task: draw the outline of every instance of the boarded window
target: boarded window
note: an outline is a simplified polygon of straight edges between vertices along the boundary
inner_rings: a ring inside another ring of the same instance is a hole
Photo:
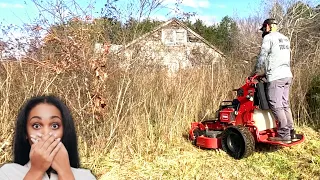
[[[186,30],[182,29],[180,30],[176,30],[176,43],[186,43],[187,41],[187,34]]]
[[[183,44],[187,42],[187,31],[184,29],[163,29],[162,32],[162,42],[166,45],[176,45]]]
[[[171,29],[163,29],[162,32],[162,42],[167,45],[174,45],[175,41],[175,31]]]

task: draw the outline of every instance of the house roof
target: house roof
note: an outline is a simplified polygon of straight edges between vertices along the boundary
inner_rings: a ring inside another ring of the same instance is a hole
[[[176,18],[172,18],[172,19],[162,24],[153,30],[143,35],[127,44],[122,48],[121,47],[120,51],[129,47],[136,43],[152,34],[157,31],[168,25],[173,22],[175,22],[182,27],[191,33],[196,37],[211,48],[215,50],[217,52],[223,57],[225,57],[225,56],[219,49],[214,46],[209,42],[206,40],[201,36],[188,27],[183,23],[177,19]]]

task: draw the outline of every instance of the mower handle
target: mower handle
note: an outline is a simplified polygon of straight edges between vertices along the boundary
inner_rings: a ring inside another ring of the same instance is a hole
[[[251,83],[255,80],[261,80],[264,76],[265,78],[265,75],[261,75],[255,74],[253,76],[249,76],[246,80],[246,83]]]

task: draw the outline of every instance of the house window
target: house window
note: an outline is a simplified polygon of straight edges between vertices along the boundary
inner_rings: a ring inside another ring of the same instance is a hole
[[[174,45],[175,41],[175,31],[172,29],[163,29],[162,32],[162,42],[167,45]]]
[[[179,43],[186,43],[187,41],[186,30],[176,30],[176,42]]]
[[[187,31],[184,29],[163,29],[162,32],[162,42],[166,45],[176,45],[183,44],[187,42]]]

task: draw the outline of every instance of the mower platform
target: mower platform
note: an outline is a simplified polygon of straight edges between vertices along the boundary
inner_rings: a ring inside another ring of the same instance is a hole
[[[265,143],[273,145],[278,145],[286,147],[288,147],[296,145],[302,143],[305,139],[304,135],[300,134],[296,134],[296,139],[291,140],[291,142],[289,143],[284,142],[280,141],[274,141],[266,139],[265,140],[261,140],[258,142]]]

